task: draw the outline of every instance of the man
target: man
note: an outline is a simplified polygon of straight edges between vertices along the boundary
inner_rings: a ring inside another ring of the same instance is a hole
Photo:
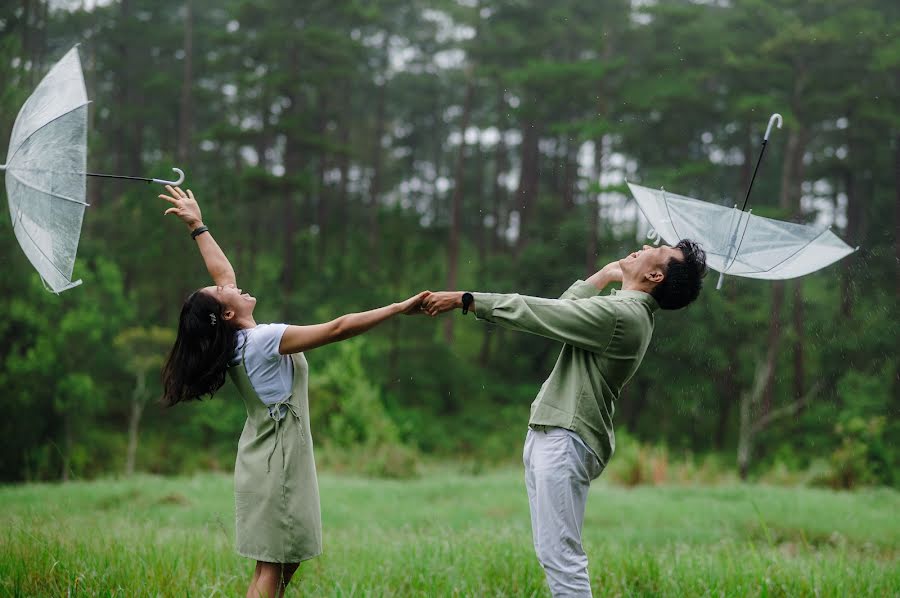
[[[557,300],[509,294],[438,292],[423,300],[422,310],[433,316],[453,309],[474,310],[476,318],[516,330],[536,334],[564,343],[555,367],[534,400],[524,450],[524,459],[535,549],[553,596],[591,596],[586,556],[582,546],[582,525],[590,482],[601,474],[613,453],[615,444],[612,417],[621,389],[637,371],[652,336],[655,309],[682,309],[698,297],[706,271],[705,253],[696,243],[683,239],[675,246],[646,247],[603,268],[585,281],[578,280]],[[604,297],[596,294],[612,282],[622,282],[622,289]]]

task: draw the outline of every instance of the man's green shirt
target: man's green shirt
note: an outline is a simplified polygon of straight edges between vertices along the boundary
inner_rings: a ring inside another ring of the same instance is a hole
[[[530,426],[559,427],[575,431],[595,453],[605,467],[614,451],[615,441],[612,420],[616,401],[622,389],[638,369],[651,339],[654,326],[654,311],[659,307],[651,295],[638,291],[612,291],[612,295],[600,296],[592,284],[578,280],[558,300],[510,294],[474,293],[476,317],[515,330],[532,333],[564,343],[557,362],[531,406]]]

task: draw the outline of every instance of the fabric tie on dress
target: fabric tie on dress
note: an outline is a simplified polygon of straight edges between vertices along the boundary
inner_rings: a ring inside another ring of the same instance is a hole
[[[271,472],[270,465],[271,459],[277,447],[281,444],[282,456],[282,464],[283,470],[285,465],[285,456],[283,443],[281,443],[279,435],[281,428],[281,421],[285,419],[289,413],[294,417],[297,422],[301,422],[301,417],[297,410],[296,406],[290,402],[291,396],[282,401],[268,406],[269,416],[275,423],[275,440],[271,450],[267,459],[267,472]],[[282,407],[286,408],[286,412],[282,412]]]

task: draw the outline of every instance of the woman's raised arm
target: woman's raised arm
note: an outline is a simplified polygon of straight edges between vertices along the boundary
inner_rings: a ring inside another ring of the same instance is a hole
[[[165,185],[169,195],[158,195],[162,199],[167,201],[173,205],[165,211],[165,215],[174,214],[187,225],[195,239],[208,271],[215,284],[219,286],[236,285],[236,278],[235,273],[229,261],[211,234],[207,229],[196,234],[201,228],[205,229],[202,220],[200,208],[189,188],[186,193],[179,188]]]

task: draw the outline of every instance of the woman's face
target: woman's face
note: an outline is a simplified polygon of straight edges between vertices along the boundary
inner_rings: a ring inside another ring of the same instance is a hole
[[[232,283],[224,286],[209,286],[200,290],[210,295],[222,304],[223,308],[223,315],[226,321],[251,316],[257,300],[248,293],[244,293]]]

